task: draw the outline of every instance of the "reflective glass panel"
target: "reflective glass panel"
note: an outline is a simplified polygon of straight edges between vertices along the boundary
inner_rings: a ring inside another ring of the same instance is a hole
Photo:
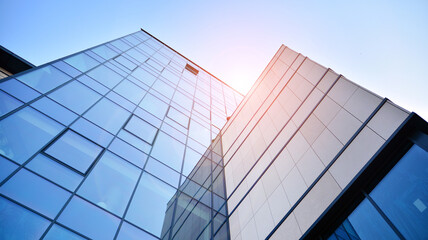
[[[130,70],[136,69],[137,65],[125,57],[121,55],[116,58],[115,57],[115,61],[119,62],[122,65]]]
[[[127,212],[126,219],[140,227],[158,236],[160,236],[168,201],[170,200],[175,193],[175,189],[152,176],[146,173],[143,173],[134,196],[130,205],[129,211]]]
[[[90,166],[100,153],[103,149],[101,147],[72,131],[68,131],[63,135],[45,151],[48,154],[80,172],[85,173]]]
[[[0,182],[2,181],[8,176],[16,169],[17,169],[18,165],[17,165],[12,162],[8,160],[3,157],[0,156]]]
[[[202,155],[195,151],[190,148],[187,147],[186,150],[184,163],[183,170],[182,174],[186,176],[192,171],[196,164],[202,157]]]
[[[47,216],[51,218],[54,218],[66,202],[71,194],[65,190],[53,184],[24,169],[22,169],[17,173],[3,185],[0,188],[0,192],[5,195]]]
[[[146,171],[166,182],[170,184],[175,187],[178,187],[179,179],[180,177],[179,173],[175,171],[158,161],[152,158],[149,158],[149,160],[145,168],[145,172]]]
[[[428,238],[428,157],[428,153],[417,145],[414,145],[402,158],[377,186],[370,194],[373,199],[392,222],[404,236],[407,239],[423,239]]]
[[[17,79],[25,83],[29,86],[32,87],[38,91],[44,93],[48,92],[50,90],[71,79],[69,76],[54,67],[50,66],[45,66],[47,67],[40,68],[22,75],[18,76]]]
[[[74,191],[83,178],[83,176],[74,171],[67,167],[41,154],[39,154],[27,164],[26,167],[36,172],[42,176],[46,178],[51,180],[56,183],[71,191]]]
[[[0,154],[1,154],[19,163],[22,163],[46,144],[63,129],[62,125],[49,118],[35,110],[29,107],[23,109],[0,121]]]
[[[64,72],[70,76],[74,78],[75,77],[81,74],[81,72],[76,69],[68,64],[62,61],[58,61],[52,64],[52,65]]]
[[[85,85],[103,95],[104,95],[111,89],[109,89],[100,83],[94,80],[88,76],[86,75],[81,75],[77,80]]]
[[[90,122],[83,118],[79,118],[71,127],[72,129],[82,134],[89,139],[104,147],[105,147],[110,143],[114,136],[106,131]]]
[[[211,142],[211,134],[209,130],[197,122],[192,120],[191,122],[190,120],[189,135],[189,136],[196,140],[202,144],[206,145],[204,146],[209,146]]]
[[[140,68],[135,69],[131,75],[144,83],[149,86],[151,86],[156,79],[156,77],[145,70],[139,67]]]
[[[150,124],[134,115],[133,115],[125,127],[126,130],[140,138],[151,144],[153,141],[158,129],[153,126]]]
[[[147,94],[144,98],[139,105],[141,107],[152,114],[161,119],[163,119],[168,108],[168,105],[159,99],[150,94]]]
[[[70,201],[70,202],[62,213],[57,221],[69,227],[74,230],[79,232],[92,239],[98,239],[102,240],[109,239],[113,239],[120,221],[117,217],[76,196]]]
[[[49,95],[50,99],[51,98],[75,112],[81,114],[94,104],[97,100],[101,98],[101,95],[92,90],[81,83],[77,81],[73,81],[58,89]]]
[[[181,168],[183,157],[184,149],[184,145],[163,132],[159,132],[158,134],[151,153],[151,156],[164,163],[176,170],[176,171],[181,172]]]
[[[168,111],[168,112],[167,116],[181,125],[186,128],[188,128],[189,122],[189,117],[188,117],[174,108],[170,107]]]
[[[82,72],[84,72],[94,67],[99,64],[97,61],[86,54],[85,53],[82,53],[75,55],[63,60],[69,64]]]
[[[123,77],[109,68],[104,66],[105,65],[100,65],[100,66],[94,69],[87,73],[87,75],[91,77],[109,88],[113,88],[119,81],[123,79]]]
[[[65,125],[68,125],[78,117],[76,114],[67,109],[48,98],[44,97],[30,105],[33,107],[44,113]]]
[[[99,126],[112,133],[116,134],[120,128],[121,129],[123,125],[128,118],[130,113],[123,108],[118,105],[107,99],[103,98],[87,112],[84,116],[86,118]]]
[[[138,104],[143,97],[146,92],[146,91],[141,88],[128,80],[125,79],[125,80],[120,83],[114,90],[121,95],[126,98],[133,102],[133,103]]]
[[[56,225],[53,225],[47,234],[43,239],[44,240],[82,240],[86,239],[60,226],[55,224]]]
[[[0,116],[1,116],[13,110],[22,105],[22,102],[7,94],[2,91],[0,91]]]
[[[133,191],[141,170],[132,165],[109,152],[106,152],[94,168],[77,193],[95,204],[116,214],[122,216],[124,212]]]
[[[108,47],[104,45],[101,45],[91,50],[94,52],[98,55],[102,57],[106,60],[116,56],[117,54],[116,52],[112,50]]]
[[[125,142],[118,138],[116,138],[109,147],[109,151],[110,150],[132,163],[142,168],[143,168],[145,163],[147,159],[147,155],[141,151]]]
[[[158,79],[153,85],[152,88],[154,89],[163,95],[169,98],[173,98],[172,97],[174,93],[175,89],[170,86],[164,82]]]
[[[126,222],[123,222],[123,223],[120,230],[118,235],[117,240],[155,240],[158,239],[149,234],[131,225]]]
[[[32,89],[18,81],[14,79],[8,79],[10,80],[0,83],[0,89],[1,89],[17,98],[22,101],[27,102],[31,100],[32,100],[40,95],[38,92]]]
[[[5,199],[0,196],[0,239],[11,239],[28,240],[39,239],[50,224],[50,221],[24,208]]]

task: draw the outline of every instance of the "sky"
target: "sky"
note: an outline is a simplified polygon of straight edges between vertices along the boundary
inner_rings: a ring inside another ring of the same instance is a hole
[[[428,121],[428,0],[417,1],[375,0],[343,1],[339,0],[323,1],[228,0],[205,1],[189,0],[176,1],[156,0],[151,1],[141,0],[93,0],[89,1],[79,0],[12,0],[0,0],[0,44],[36,65],[40,65],[73,53],[137,31],[142,28],[196,63],[243,94],[247,92],[282,44],[343,75],[352,81],[392,101],[410,111],[414,111]]]

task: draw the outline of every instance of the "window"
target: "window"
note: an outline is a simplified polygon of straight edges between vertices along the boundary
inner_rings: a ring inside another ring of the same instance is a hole
[[[188,64],[186,64],[185,69],[194,74],[195,75],[197,75],[199,72],[197,69],[192,66]]]
[[[38,92],[25,85],[18,81],[14,79],[8,79],[10,80],[0,83],[0,89],[12,95],[20,100],[24,102],[27,102],[32,100],[40,95]]]
[[[146,173],[143,173],[138,185],[137,189],[133,198],[126,216],[127,220],[148,231],[157,236],[160,236],[167,206],[167,204],[175,193],[175,189],[167,184]]]
[[[24,169],[22,169],[17,173],[0,188],[1,193],[43,214],[52,219],[56,216],[68,199],[71,194],[65,190],[53,184]]]
[[[22,102],[7,94],[2,91],[0,91],[0,103],[1,101],[0,108],[0,116],[1,116],[13,110],[22,105]]]
[[[74,113],[55,102],[45,96],[37,101],[30,105],[33,107],[46,114],[65,125],[68,125],[75,120],[78,116]]]
[[[0,211],[2,216],[0,219],[0,239],[39,239],[50,224],[50,221],[16,204],[9,201],[4,198],[0,197]]]
[[[94,104],[97,100],[101,98],[101,95],[92,90],[81,83],[77,81],[73,81],[58,89],[49,95],[49,97],[63,105],[67,107],[78,114],[81,114]]]
[[[99,62],[84,53],[79,53],[79,54],[72,56],[64,60],[64,61],[82,72],[85,72],[99,64]]]
[[[148,71],[143,69],[139,67],[136,70],[135,69],[131,75],[145,84],[149,86],[151,86],[154,82],[156,79],[156,77],[148,72]]]
[[[150,144],[152,144],[158,129],[153,126],[150,124],[134,115],[133,115],[128,122],[125,127],[125,129],[129,131],[131,133]]]
[[[56,240],[60,239],[75,240],[82,240],[86,239],[82,237],[60,226],[56,224],[54,224],[47,234],[43,239],[44,240]]]
[[[0,121],[0,154],[5,156],[20,164],[24,162],[46,144],[59,133],[65,127],[30,107],[27,107]]]
[[[67,167],[49,158],[42,154],[38,154],[34,159],[32,159],[30,163],[25,166],[30,169],[44,177],[51,180],[56,183],[71,191],[74,191],[83,179],[83,176],[74,171]]]
[[[147,111],[162,120],[165,115],[168,108],[168,105],[159,99],[150,94],[147,94],[144,98],[139,105],[141,107]]]
[[[118,105],[107,99],[103,98],[88,111],[84,116],[86,118],[99,126],[112,133],[115,134],[120,130],[125,122],[129,118],[130,113],[123,108]]]
[[[135,104],[138,104],[140,101],[144,96],[146,92],[146,91],[141,88],[135,84],[126,79],[120,83],[114,90],[121,95],[129,100]]]
[[[87,236],[92,239],[97,239],[101,240],[106,239],[113,239],[120,221],[119,219],[111,214],[80,198],[75,195],[62,213],[57,221]]]
[[[157,238],[153,237],[153,236],[137,228],[126,222],[123,222],[123,223],[120,230],[118,235],[117,240],[157,240]]]
[[[109,147],[109,149],[118,155],[139,167],[143,168],[145,163],[147,159],[147,155],[138,149],[132,146],[118,138],[116,138]]]
[[[159,132],[158,134],[151,153],[151,156],[171,167],[180,173],[183,159],[184,149],[184,145],[163,132]],[[164,146],[168,146],[167,148]]]
[[[103,65],[100,65],[100,66],[94,69],[86,74],[99,82],[109,88],[112,88],[117,84],[123,79],[123,77],[109,68]]]
[[[139,169],[109,152],[106,152],[91,172],[77,193],[95,204],[116,214],[122,216],[125,210],[141,171]]]
[[[106,60],[116,56],[119,55],[114,51],[112,50],[108,47],[104,45],[102,45],[97,47],[93,49],[92,50],[92,51]]]
[[[69,76],[54,67],[50,66],[48,66],[35,70],[19,76],[17,79],[21,81],[40,92],[45,93],[62,84],[71,79]]]
[[[48,148],[45,152],[51,156],[55,158],[83,174],[85,174],[89,167],[90,167],[102,150],[102,148],[94,143],[72,131],[69,130]]]

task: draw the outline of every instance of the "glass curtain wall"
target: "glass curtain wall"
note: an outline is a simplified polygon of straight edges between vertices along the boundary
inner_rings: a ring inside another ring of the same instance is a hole
[[[179,187],[183,189],[191,182],[196,182],[195,177],[187,178],[197,163],[207,159],[221,171],[222,162],[214,162],[206,151],[242,98],[240,94],[149,35],[141,31],[1,80],[0,89],[0,239],[157,239],[161,237],[164,221],[172,199],[180,199],[175,197]],[[184,68],[187,63],[199,71],[196,75]],[[213,204],[218,200],[211,194]]]

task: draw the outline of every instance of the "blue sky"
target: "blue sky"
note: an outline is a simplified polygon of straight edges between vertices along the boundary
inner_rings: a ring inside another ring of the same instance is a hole
[[[39,65],[124,35],[143,28],[242,93],[246,93],[278,49],[283,44],[344,75],[349,79],[382,96],[386,96],[399,105],[428,119],[428,60],[428,1],[364,1],[275,1],[271,0],[259,1],[250,0],[242,1],[163,1],[125,0],[119,1],[105,0],[84,1],[80,0],[68,1],[47,0],[33,1],[15,0],[11,1],[0,0],[0,44],[33,63]]]

